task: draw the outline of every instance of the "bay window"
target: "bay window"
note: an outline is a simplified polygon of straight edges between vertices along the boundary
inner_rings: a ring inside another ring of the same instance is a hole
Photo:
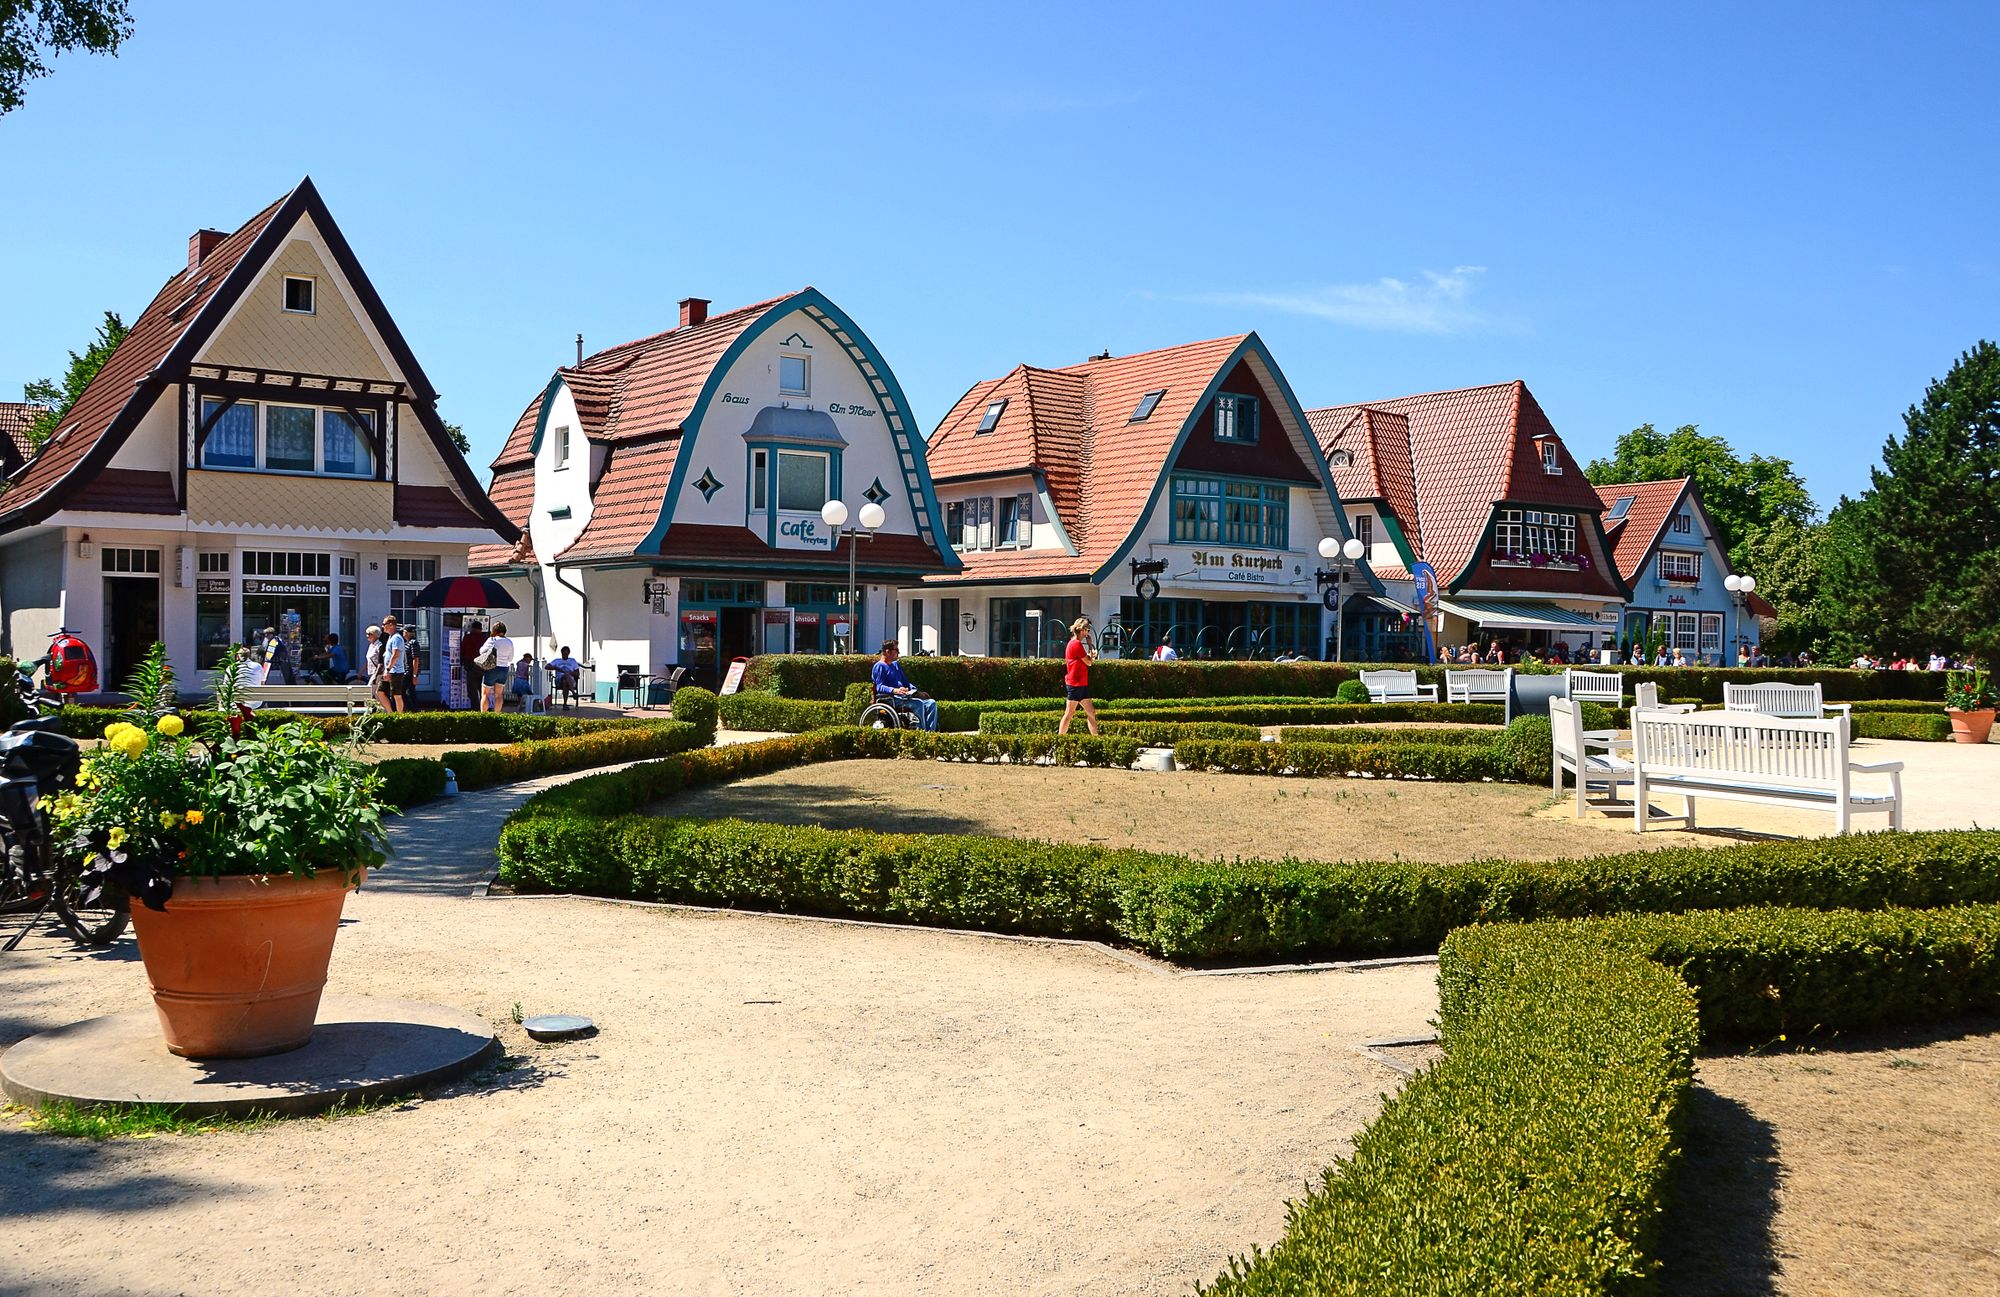
[[[353,477],[373,477],[375,467],[372,438],[377,426],[374,411],[249,401],[226,402],[218,398],[205,398],[201,404],[202,425],[208,428],[199,459],[203,468],[248,470]]]
[[[1289,488],[1282,484],[1211,477],[1177,476],[1172,480],[1171,540],[1176,543],[1221,544],[1260,548],[1282,549],[1289,548]]]
[[[828,499],[828,458],[825,454],[780,450],[777,454],[777,507],[782,511],[818,512]]]

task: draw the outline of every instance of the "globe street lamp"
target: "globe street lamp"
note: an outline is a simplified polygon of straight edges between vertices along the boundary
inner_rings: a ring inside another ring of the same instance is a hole
[[[1746,610],[1746,596],[1754,591],[1757,583],[1753,576],[1732,573],[1724,578],[1724,589],[1731,594],[1738,615],[1737,626],[1739,643],[1747,647],[1747,639],[1743,633],[1743,623]]]
[[[887,518],[882,506],[871,501],[864,504],[858,512],[858,527],[848,527],[849,509],[841,500],[831,498],[821,509],[822,520],[834,531],[836,547],[842,535],[848,537],[850,555],[847,587],[849,603],[849,652],[858,651],[860,623],[860,599],[857,581],[858,539],[864,535],[871,540]]]
[[[1319,541],[1318,550],[1321,557],[1334,565],[1331,569],[1323,568],[1316,570],[1315,577],[1322,591],[1322,603],[1336,613],[1335,648],[1335,662],[1341,661],[1343,656],[1345,586],[1349,569],[1365,555],[1368,547],[1357,538],[1348,538],[1344,543],[1330,536]]]

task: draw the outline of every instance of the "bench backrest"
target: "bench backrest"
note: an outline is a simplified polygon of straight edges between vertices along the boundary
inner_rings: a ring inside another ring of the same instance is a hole
[[[1606,703],[1615,707],[1623,705],[1624,691],[1624,675],[1617,672],[1597,672],[1568,668],[1565,672],[1565,696],[1572,700]]]
[[[1824,712],[1821,684],[1756,683],[1748,684],[1724,682],[1724,706],[1726,710],[1752,712],[1779,717],[1810,719],[1822,719]]]
[[[1659,687],[1656,682],[1646,681],[1634,686],[1634,710],[1657,710],[1660,706]]]
[[[1741,712],[1715,711],[1687,713],[1641,710],[1632,714],[1634,764],[1645,774],[1720,775],[1752,782],[1802,788],[1846,789],[1849,777],[1848,730],[1844,719],[1796,719]]]
[[[1416,672],[1391,670],[1367,671],[1359,672],[1359,678],[1369,692],[1372,701],[1377,702],[1418,699]]]
[[[1585,747],[1581,708],[1578,702],[1563,698],[1550,699],[1549,711],[1555,755],[1559,759],[1566,756],[1570,758],[1574,768],[1580,769]]]
[[[1446,698],[1452,702],[1504,702],[1508,697],[1513,669],[1509,667],[1501,670],[1446,671]]]

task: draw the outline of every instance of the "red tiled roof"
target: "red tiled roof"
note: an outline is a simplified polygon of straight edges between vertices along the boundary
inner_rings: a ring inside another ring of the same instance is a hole
[[[581,365],[559,368],[556,373],[570,389],[587,436],[598,442],[629,440],[680,431],[709,375],[731,344],[773,307],[797,294],[789,294],[710,317],[702,324],[678,328],[608,348],[584,359]],[[492,466],[497,470],[522,464],[530,458],[540,403],[539,396],[517,423]]]
[[[632,556],[658,522],[681,442],[678,437],[636,445],[614,445],[593,494],[591,519],[580,534],[554,561],[566,563],[592,559]]]
[[[1,505],[10,516],[37,503],[77,468],[135,396],[136,390],[195,322],[289,196],[266,207],[213,248],[195,268],[184,267],[167,280],[66,415],[61,427],[24,469],[12,478]]]
[[[84,511],[177,515],[181,511],[173,475],[169,472],[107,468],[101,470],[71,495],[65,503],[69,508]]]
[[[521,532],[521,540],[512,544],[490,544],[473,546],[467,560],[473,570],[510,566],[522,553],[532,553],[527,524],[533,503],[535,478],[533,469],[531,465],[496,474],[487,494],[497,510],[516,523]]]
[[[662,561],[723,565],[746,572],[759,569],[777,572],[817,569],[845,574],[849,557],[845,544],[833,550],[778,550],[770,547],[748,529],[738,526],[677,523],[670,525],[661,547]],[[857,565],[858,572],[909,575],[933,572],[940,566],[936,553],[915,534],[882,532],[859,545]]]
[[[1415,554],[1422,555],[1421,517],[1417,501],[1408,416],[1399,412],[1361,408],[1344,425],[1322,439],[1322,451],[1329,457],[1331,474],[1341,500],[1380,500],[1394,516]],[[1330,463],[1335,451],[1347,450],[1353,462],[1345,467]],[[1378,575],[1407,575],[1400,570],[1377,565]]]
[[[393,492],[393,518],[397,524],[420,527],[480,527],[484,525],[478,515],[451,488],[397,484]]]
[[[1598,514],[1603,506],[1564,445],[1557,439],[1561,475],[1544,474],[1536,440],[1555,437],[1554,429],[1522,381],[1310,410],[1307,416],[1323,450],[1365,409],[1400,415],[1407,420],[1416,521],[1421,537],[1421,553],[1448,586],[1472,562],[1495,503],[1503,500],[1542,503]]]
[[[1617,568],[1628,584],[1639,576],[1648,554],[1692,480],[1684,478],[1634,483],[1597,485],[1595,490],[1606,511],[1605,526]],[[1634,499],[1622,519],[1613,521],[1608,514],[1619,499],[1628,496]]]
[[[28,402],[0,401],[0,439],[13,448],[13,456],[10,462],[16,465],[34,454],[34,448],[27,438],[28,429],[46,411],[44,406]]]
[[[1055,369],[1020,366],[1001,378],[975,384],[943,418],[927,442],[926,457],[935,481],[1034,467],[1043,472],[1055,510],[1077,552],[963,552],[964,574],[932,578],[941,581],[1018,576],[1028,580],[1093,574],[1111,560],[1139,522],[1182,429],[1214,379],[1223,374],[1251,335],[1238,335]],[[1165,392],[1148,419],[1134,423],[1129,418],[1143,395],[1156,389]],[[1005,397],[1008,402],[990,433],[975,431],[991,401]]]

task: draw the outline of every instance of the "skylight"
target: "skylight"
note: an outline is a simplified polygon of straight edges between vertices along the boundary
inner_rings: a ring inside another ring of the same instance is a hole
[[[1637,497],[1630,495],[1625,495],[1616,499],[1607,517],[1607,521],[1616,521],[1625,517]]]
[[[1128,422],[1144,421],[1151,415],[1165,394],[1165,389],[1157,389],[1146,393],[1141,397]]]
[[[1007,399],[1003,398],[992,402],[986,407],[983,417],[975,430],[979,433],[986,433],[992,431],[997,424],[1007,403]]]

